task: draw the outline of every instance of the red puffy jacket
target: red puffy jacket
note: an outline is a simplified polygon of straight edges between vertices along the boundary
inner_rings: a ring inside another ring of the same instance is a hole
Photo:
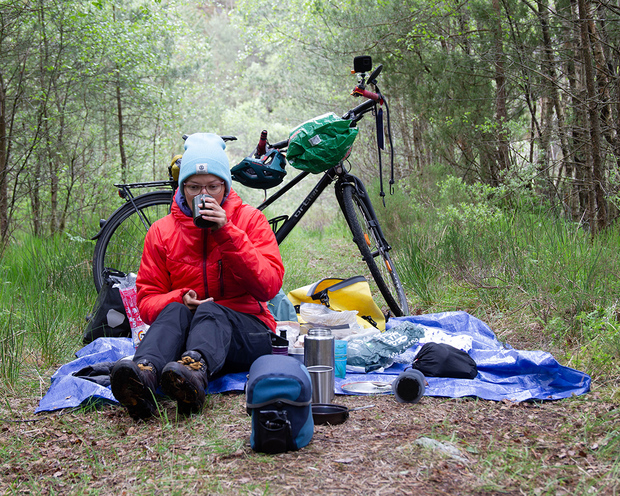
[[[216,231],[196,227],[191,217],[186,216],[174,201],[170,214],[154,223],[147,233],[141,263],[137,277],[137,300],[141,318],[150,325],[167,304],[173,302],[183,303],[182,296],[191,289],[195,290],[199,299],[213,297],[215,302],[237,311],[257,316],[273,331],[277,326],[265,303],[276,296],[282,285],[284,269],[277,242],[271,228],[262,212],[242,202],[239,196],[232,190],[222,206],[227,215],[228,223]]]

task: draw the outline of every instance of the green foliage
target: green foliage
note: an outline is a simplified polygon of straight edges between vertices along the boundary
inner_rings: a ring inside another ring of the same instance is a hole
[[[8,111],[1,116],[7,126],[6,172],[8,205],[6,213],[10,232],[15,228],[43,235],[61,232],[78,221],[90,205],[91,195],[101,182],[110,183],[120,178],[141,179],[150,172],[149,164],[168,159],[168,147],[162,152],[159,141],[175,123],[164,118],[176,101],[176,92],[171,91],[172,69],[183,65],[172,61],[177,52],[172,34],[184,31],[174,4],[136,0],[125,2],[71,0],[64,2],[38,2],[30,8],[20,8],[19,3],[12,2],[2,16],[0,71],[3,75],[3,107]],[[127,169],[119,169],[120,110],[122,114]]]
[[[501,187],[495,188],[478,182],[470,185],[465,184],[460,178],[450,176],[444,180],[438,183],[439,193],[439,201],[444,207],[439,213],[439,220],[444,224],[449,225],[458,230],[460,235],[467,236],[486,229],[493,224],[502,221],[503,213],[498,207],[498,198],[501,199],[505,194],[505,189]]]
[[[411,290],[423,307],[430,307],[437,301],[436,291],[434,286],[438,276],[437,262],[434,258],[435,254],[428,248],[432,241],[423,237],[417,238],[411,233],[409,239],[404,241],[401,245],[401,253],[398,254],[398,259],[397,269],[402,281],[406,284],[407,290]]]
[[[398,184],[400,192],[387,200],[387,209],[377,208],[383,227],[388,229],[390,241],[398,240],[396,247],[399,273],[408,293],[413,296],[414,306],[424,311],[439,311],[465,309],[484,318],[491,314],[497,317],[517,312],[526,314],[530,322],[537,321],[546,331],[546,335],[569,354],[567,358],[596,376],[613,377],[617,375],[620,338],[618,332],[617,297],[620,285],[609,268],[620,264],[617,251],[618,229],[610,229],[606,234],[593,239],[579,225],[566,221],[532,201],[531,193],[511,190],[503,186],[494,188],[480,183],[467,184],[460,179],[448,176],[438,181],[435,192],[431,193],[412,181],[409,186]]]
[[[94,300],[94,289],[91,272],[92,242],[59,235],[47,240],[30,236],[22,236],[5,251],[0,263],[0,375],[10,384],[14,384],[26,364],[43,368],[57,364],[59,360],[67,360],[77,348],[81,340],[85,318]]]
[[[577,350],[567,357],[570,366],[580,369],[587,370],[600,381],[608,384],[612,389],[612,397],[620,398],[620,390],[617,385],[618,371],[618,364],[620,360],[620,315],[616,302],[612,305],[607,307],[601,307],[589,312],[581,312],[575,318],[575,326],[578,331],[579,340]],[[569,340],[572,336],[566,336]]]

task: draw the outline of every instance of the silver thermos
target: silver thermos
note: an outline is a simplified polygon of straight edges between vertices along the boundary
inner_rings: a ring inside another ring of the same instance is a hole
[[[327,366],[331,368],[329,375],[329,383],[331,393],[328,394],[329,401],[326,402],[329,403],[334,400],[335,376],[335,344],[334,337],[329,329],[317,328],[309,330],[304,340],[304,365],[309,368],[315,366]]]

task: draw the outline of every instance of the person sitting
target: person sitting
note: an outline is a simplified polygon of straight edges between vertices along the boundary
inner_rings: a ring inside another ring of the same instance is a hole
[[[155,392],[159,384],[165,394],[177,402],[179,412],[185,415],[202,410],[209,378],[229,372],[247,371],[254,360],[262,355],[271,353],[271,337],[277,325],[265,302],[275,297],[282,285],[284,269],[277,242],[270,226],[262,212],[244,203],[231,187],[231,175],[224,142],[219,136],[209,133],[191,134],[186,140],[178,179],[179,185],[169,214],[152,225],[145,238],[144,249],[137,277],[137,302],[141,317],[150,327],[131,360],[125,359],[116,363],[111,372],[111,388],[115,397],[134,419],[146,419],[157,411]],[[191,206],[195,197],[204,193],[208,195],[199,211],[201,221],[212,223],[212,227],[203,228],[195,226]]]

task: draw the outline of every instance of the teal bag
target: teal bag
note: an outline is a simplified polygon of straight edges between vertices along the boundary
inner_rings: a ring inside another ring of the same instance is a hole
[[[335,166],[348,156],[359,129],[350,127],[351,121],[342,119],[333,113],[328,113],[310,120],[300,125],[291,132],[287,152],[287,160],[295,168],[317,174],[325,171]]]
[[[271,454],[298,450],[310,443],[313,435],[314,427],[311,406],[312,387],[309,373],[304,365],[298,360],[290,356],[278,355],[263,355],[254,361],[250,368],[246,388],[246,410],[251,415],[252,432],[250,438],[251,448],[256,451]]]
[[[294,306],[282,289],[280,289],[277,295],[273,299],[268,302],[268,309],[273,316],[276,322],[289,321],[297,322],[298,320],[296,310]]]

